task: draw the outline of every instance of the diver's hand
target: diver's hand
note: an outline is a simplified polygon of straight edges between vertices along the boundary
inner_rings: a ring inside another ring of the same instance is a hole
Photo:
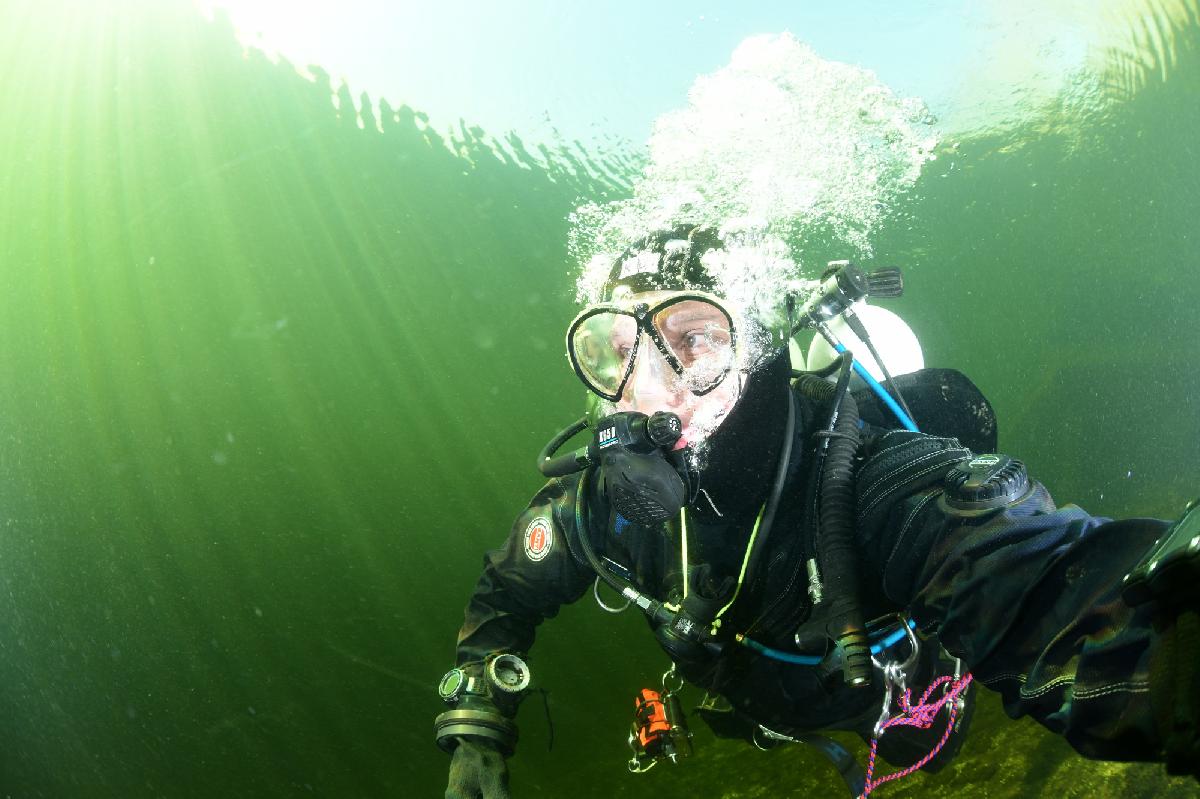
[[[492,746],[469,738],[459,738],[459,744],[454,748],[445,799],[511,799],[507,787],[508,772],[504,756]]]

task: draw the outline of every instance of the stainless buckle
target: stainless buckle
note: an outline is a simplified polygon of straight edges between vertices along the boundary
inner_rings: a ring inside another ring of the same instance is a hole
[[[910,620],[898,614],[894,614],[903,627],[910,647],[909,656],[902,662],[893,660],[885,661],[883,657],[887,650],[881,649],[878,658],[873,652],[871,656],[872,664],[882,672],[885,686],[885,693],[879,718],[873,730],[874,737],[879,738],[884,730],[884,724],[891,718],[890,709],[894,696],[902,696],[907,689],[907,677],[909,672],[918,663],[920,644]]]

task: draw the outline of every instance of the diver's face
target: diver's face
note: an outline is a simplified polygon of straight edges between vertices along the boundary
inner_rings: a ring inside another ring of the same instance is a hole
[[[616,404],[617,410],[652,414],[658,411],[669,411],[679,416],[682,424],[681,446],[699,444],[711,435],[733,408],[740,396],[741,376],[736,370],[728,319],[718,308],[701,302],[684,302],[671,307],[670,312],[655,316],[654,325],[664,344],[683,368],[685,375],[678,374],[646,332],[640,330],[632,318],[626,317],[612,327],[610,345],[627,362],[638,336],[633,370]],[[647,292],[632,299],[652,305],[670,295],[663,292]],[[696,386],[706,387],[722,374],[723,378],[715,387],[697,394]]]

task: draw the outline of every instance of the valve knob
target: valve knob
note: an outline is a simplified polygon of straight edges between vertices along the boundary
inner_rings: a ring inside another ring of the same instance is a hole
[[[680,419],[675,413],[660,411],[650,416],[646,423],[646,436],[656,446],[665,448],[675,444],[682,435],[682,424]]]

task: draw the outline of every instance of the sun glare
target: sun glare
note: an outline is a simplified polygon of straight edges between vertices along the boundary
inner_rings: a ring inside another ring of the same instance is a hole
[[[220,13],[228,17],[240,42],[244,47],[258,49],[272,59],[283,57],[302,70],[306,64],[323,62],[321,49],[321,32],[328,29],[329,17],[335,12],[327,3],[298,3],[281,0],[192,0],[209,19]]]

